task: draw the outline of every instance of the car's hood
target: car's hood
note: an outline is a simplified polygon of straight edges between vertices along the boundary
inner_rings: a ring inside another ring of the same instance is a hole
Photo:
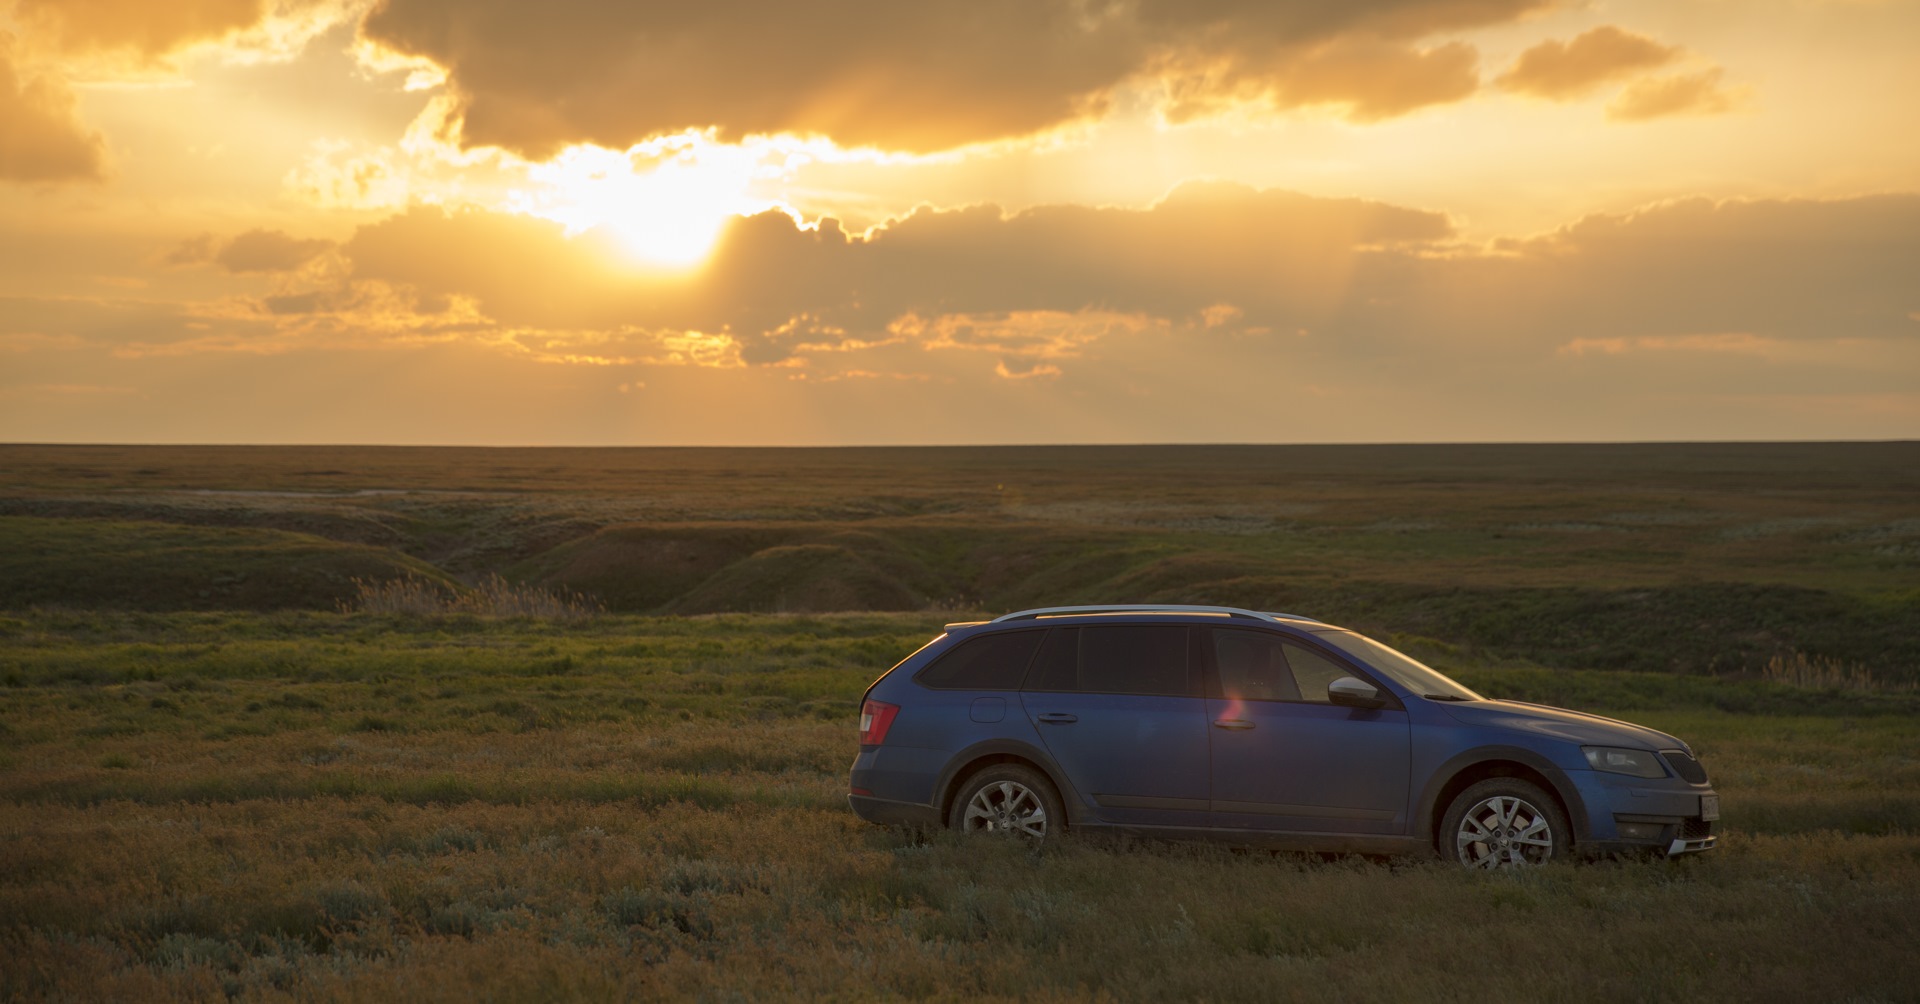
[[[1654,749],[1685,748],[1685,744],[1670,735],[1621,721],[1548,706],[1511,701],[1476,701],[1442,705],[1447,713],[1464,724],[1507,729],[1550,736],[1584,744],[1627,746]]]

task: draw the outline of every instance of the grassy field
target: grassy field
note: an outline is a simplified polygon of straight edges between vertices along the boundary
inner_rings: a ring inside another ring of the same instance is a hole
[[[1567,667],[1738,674],[1796,654],[1861,668],[1887,679],[1920,682],[1920,443],[1566,446],[1096,447],[780,450],[638,450],[0,446],[0,608],[333,610],[354,598],[354,580],[406,577],[472,585],[495,573],[517,583],[580,593],[618,613],[1000,610],[1062,602],[1219,602],[1296,611],[1372,630],[1418,633],[1487,654]]]
[[[869,679],[939,628],[930,615],[603,617],[577,623],[325,613],[38,613],[0,621],[0,993],[12,998],[277,997],[520,999],[568,995],[1320,999],[1333,987],[1346,999],[1910,999],[1920,973],[1910,934],[1920,923],[1920,696],[1611,672],[1565,672],[1434,659],[1484,689],[1607,710],[1630,703],[1632,718],[1690,738],[1714,773],[1727,807],[1725,847],[1698,860],[1556,865],[1526,876],[1475,877],[1438,863],[1309,859],[1196,846],[1071,839],[1043,851],[867,827],[844,809],[845,772],[855,750],[853,705]]]
[[[1179,999],[1914,1000],[1920,979],[1920,549],[1920,444],[1082,448],[899,450],[486,450],[0,446],[0,996],[9,999],[432,999],[894,997]],[[1071,836],[1041,851],[866,826],[843,805],[857,699],[872,678],[959,616],[1070,601],[1226,602],[1300,612],[1379,633],[1486,693],[1620,715],[1688,738],[1712,772],[1726,812],[1721,850],[1679,862],[1562,863],[1522,876],[1470,876],[1435,862],[1324,859]],[[509,588],[582,594],[556,618],[486,616],[495,575]],[[387,581],[467,598],[457,614],[382,612]]]

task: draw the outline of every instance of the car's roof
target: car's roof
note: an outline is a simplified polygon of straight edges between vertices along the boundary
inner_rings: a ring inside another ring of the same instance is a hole
[[[1260,611],[1237,607],[1182,604],[1106,604],[1033,608],[1005,614],[988,621],[955,622],[946,626],[949,633],[985,628],[1004,628],[1020,626],[1025,622],[1070,620],[1077,623],[1106,621],[1116,619],[1136,620],[1141,619],[1203,619],[1211,621],[1249,621],[1308,629],[1325,629],[1333,626],[1317,620],[1294,614]]]

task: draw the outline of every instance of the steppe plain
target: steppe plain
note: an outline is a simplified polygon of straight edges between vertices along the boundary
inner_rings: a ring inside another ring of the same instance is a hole
[[[0,446],[0,995],[17,999],[1016,997],[1046,999],[1915,999],[1920,921],[1920,443],[644,450]],[[843,807],[857,701],[867,682],[954,620],[1043,603],[1221,602],[1298,612],[1376,633],[1487,693],[1622,715],[1693,742],[1724,796],[1723,847],[1697,859],[1556,864],[1521,876],[1471,876],[1436,862],[1314,858],[1073,836],[1043,850],[866,826]]]

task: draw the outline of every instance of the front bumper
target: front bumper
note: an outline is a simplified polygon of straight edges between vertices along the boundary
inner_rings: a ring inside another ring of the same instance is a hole
[[[1685,838],[1676,838],[1670,845],[1667,852],[1669,858],[1683,854],[1699,852],[1712,849],[1717,845],[1717,836],[1709,835],[1704,837],[1691,839]]]
[[[1656,854],[1668,857],[1675,857],[1714,849],[1718,843],[1717,823],[1697,818],[1661,817],[1630,814],[1615,818],[1615,838],[1589,840],[1584,846],[1586,852],[1595,856]]]
[[[1588,834],[1579,848],[1588,855],[1655,854],[1673,857],[1713,850],[1718,844],[1718,795],[1710,786],[1689,784],[1681,779],[1649,780],[1595,771],[1568,771],[1585,805]]]

